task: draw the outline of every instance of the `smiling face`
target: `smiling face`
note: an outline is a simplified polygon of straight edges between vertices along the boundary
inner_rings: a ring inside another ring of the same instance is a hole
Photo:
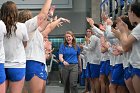
[[[68,44],[72,44],[73,36],[72,35],[67,33],[66,35],[65,33],[65,38]]]
[[[71,31],[66,31],[64,38],[64,45],[73,46],[76,50],[76,39],[73,32]]]
[[[71,45],[75,47],[76,45],[76,40],[73,32],[72,31],[68,31],[65,33],[64,40],[64,44],[67,45]]]

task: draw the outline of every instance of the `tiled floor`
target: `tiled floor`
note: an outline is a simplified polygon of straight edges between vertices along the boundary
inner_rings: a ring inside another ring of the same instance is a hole
[[[63,93],[63,88],[62,84],[57,83],[53,83],[52,85],[52,83],[46,86],[46,93]],[[82,87],[80,86],[78,86],[78,93],[82,93],[82,92],[84,89],[83,85]]]
[[[49,78],[47,82],[46,89],[46,93],[63,93],[63,86],[59,81],[59,75],[58,71],[53,71],[49,73]],[[84,86],[82,86],[78,85],[78,93],[80,93],[84,90]]]

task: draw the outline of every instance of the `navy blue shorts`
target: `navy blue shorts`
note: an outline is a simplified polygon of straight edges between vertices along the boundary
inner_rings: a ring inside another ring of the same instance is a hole
[[[106,60],[108,61],[101,61],[100,67],[101,65],[100,69],[100,73],[101,75],[105,75],[108,76],[110,71],[110,60]]]
[[[99,78],[100,70],[100,65],[96,64],[89,64],[89,71],[87,72],[90,76],[89,77],[94,79],[95,78]]]
[[[114,69],[112,73],[112,78],[111,82],[112,84],[116,84],[122,86],[126,85],[125,84],[124,79],[124,73],[123,64],[116,64],[114,67]]]
[[[22,80],[25,76],[25,68],[5,68],[6,78],[6,80],[9,80],[14,82]]]
[[[2,63],[0,63],[0,84],[2,84],[6,79],[5,71],[4,66],[4,64]]]
[[[26,81],[30,81],[34,76],[37,76],[42,79],[45,80],[47,79],[47,72],[45,70],[45,64],[42,63],[37,61],[31,60],[27,60],[26,65],[26,74],[25,79]]]

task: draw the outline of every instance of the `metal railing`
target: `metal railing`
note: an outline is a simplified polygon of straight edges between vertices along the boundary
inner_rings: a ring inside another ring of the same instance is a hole
[[[99,12],[103,13],[101,12],[106,11],[109,17],[113,17],[111,18],[114,19],[119,16],[124,15],[126,15],[128,12],[128,8],[131,3],[135,2],[139,2],[140,0],[123,0],[123,2],[122,4],[122,0],[103,0],[101,1],[105,3],[101,5],[103,6],[101,7],[100,5],[101,11]],[[104,2],[105,1],[107,2]]]

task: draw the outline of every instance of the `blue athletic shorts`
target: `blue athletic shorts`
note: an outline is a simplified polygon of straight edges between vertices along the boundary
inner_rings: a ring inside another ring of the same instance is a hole
[[[100,70],[100,65],[96,64],[89,64],[90,68],[89,67],[89,72],[90,78],[94,78],[92,79],[96,78],[99,78]]]
[[[132,77],[132,66],[130,64],[130,66],[125,68],[124,71],[124,79],[126,80]]]
[[[4,64],[2,63],[0,63],[0,84],[2,84],[6,79],[5,71],[4,66]]]
[[[109,67],[110,71],[109,69],[109,74],[112,74],[114,69],[114,66],[110,65]]]
[[[81,78],[86,78],[86,69],[82,69]]]
[[[136,75],[140,77],[140,69],[136,68],[133,68],[132,66],[132,76]]]
[[[85,77],[88,78],[90,78],[90,65],[88,61],[85,73]]]
[[[26,81],[30,81],[34,76],[37,76],[42,79],[45,80],[47,79],[47,74],[45,70],[45,64],[42,63],[37,61],[31,60],[27,60],[26,65],[26,74],[25,79]]]
[[[22,80],[25,76],[25,68],[5,68],[6,78],[6,80],[14,81],[13,82]]]
[[[100,73],[101,75],[105,75],[108,76],[110,71],[110,60],[106,60],[108,61],[101,61],[100,67],[101,65],[100,69]]]
[[[122,86],[126,85],[125,84],[124,79],[124,73],[123,64],[116,64],[114,67],[114,69],[112,73],[112,78],[111,82],[112,84],[116,84]]]

